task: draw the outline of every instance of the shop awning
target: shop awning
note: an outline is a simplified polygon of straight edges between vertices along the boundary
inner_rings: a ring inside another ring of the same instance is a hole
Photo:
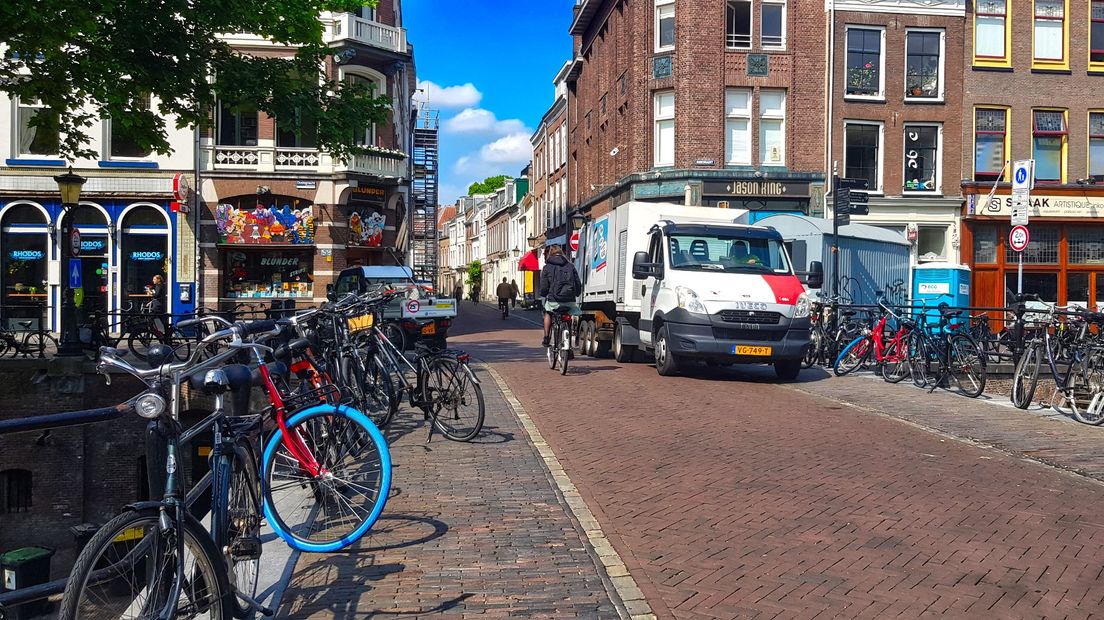
[[[548,239],[544,242],[544,246],[546,247],[558,245],[562,246],[566,244],[567,240],[566,235],[561,235],[556,237]]]
[[[521,271],[539,271],[539,261],[536,250],[528,252],[520,259],[518,269]]]

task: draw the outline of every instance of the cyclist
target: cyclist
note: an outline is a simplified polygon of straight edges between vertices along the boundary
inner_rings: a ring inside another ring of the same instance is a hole
[[[508,317],[509,309],[509,303],[510,299],[513,294],[513,289],[507,281],[507,277],[503,277],[502,282],[496,287],[496,295],[498,299],[498,306],[502,314],[502,318],[505,319]]]
[[[579,276],[573,264],[567,260],[560,246],[556,245],[550,248],[548,258],[540,276],[540,295],[544,300],[544,335],[542,343],[546,348],[550,343],[550,331],[552,323],[552,312],[558,308],[565,307],[569,308],[572,316],[581,316],[581,310],[576,302],[577,297],[581,294],[582,288]]]

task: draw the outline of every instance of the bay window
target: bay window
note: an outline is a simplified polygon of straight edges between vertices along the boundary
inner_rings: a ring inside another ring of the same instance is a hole
[[[752,91],[748,89],[731,89],[726,91],[726,116],[725,141],[726,164],[735,165],[751,165],[751,111]]]
[[[59,150],[59,116],[57,112],[47,109],[35,100],[25,101],[21,99],[17,102],[18,112],[18,142],[17,146],[18,154],[35,156],[50,155],[56,156]]]
[[[882,45],[884,37],[884,29],[848,27],[846,35],[847,44],[846,96],[877,98],[883,98],[883,64]]]
[[[974,179],[981,181],[993,181],[998,179],[1003,173],[1006,163],[1007,141],[1007,109],[1001,108],[977,108],[975,112],[974,131],[975,154],[974,163]]]
[[[1065,58],[1065,0],[1034,0],[1033,48],[1033,57],[1035,61],[1046,63],[1061,63]]]
[[[881,179],[881,143],[882,127],[881,123],[845,121],[844,168],[846,178],[857,178],[867,180],[869,191],[877,193],[882,192]]]
[[[750,0],[728,0],[726,11],[726,44],[727,48],[744,49],[750,49],[752,42],[752,6]]]
[[[1032,151],[1035,162],[1035,174],[1037,182],[1063,183],[1065,176],[1064,172],[1065,151],[1068,133],[1066,128],[1065,111],[1057,110],[1033,110],[1033,130]]]
[[[906,33],[906,98],[927,99],[938,99],[942,97],[942,61],[943,33],[939,31],[927,31],[911,30]]]
[[[785,164],[785,124],[786,90],[760,90],[760,133],[759,137],[760,147],[760,165],[781,166]]]
[[[932,124],[906,124],[904,128],[904,191],[933,193],[939,190],[940,136],[940,126]]]
[[[1090,178],[1097,182],[1104,182],[1104,111],[1089,112],[1089,148],[1088,165]]]
[[[673,166],[675,162],[675,91],[661,91],[654,94],[654,166]]]
[[[974,62],[978,65],[986,65],[1007,66],[1011,60],[1008,51],[1008,25],[1007,0],[978,0],[975,5],[974,38]]]

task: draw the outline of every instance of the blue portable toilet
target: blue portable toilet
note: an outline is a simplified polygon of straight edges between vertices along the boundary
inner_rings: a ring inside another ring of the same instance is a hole
[[[937,325],[939,320],[938,304],[945,303],[950,307],[967,308],[970,304],[971,273],[969,266],[943,262],[919,264],[913,269],[913,306],[925,306],[931,309],[926,311],[916,310],[917,315],[924,313],[923,321],[931,325]],[[963,323],[969,322],[968,316],[964,316]]]

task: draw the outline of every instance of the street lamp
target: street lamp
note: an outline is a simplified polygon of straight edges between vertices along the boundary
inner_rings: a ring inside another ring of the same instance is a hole
[[[586,216],[580,212],[576,211],[571,214],[571,219],[573,227],[573,230],[581,229],[587,220]]]
[[[71,166],[67,173],[53,177],[60,191],[62,211],[59,228],[61,232],[59,240],[61,265],[63,271],[61,308],[59,313],[61,339],[58,349],[58,356],[83,356],[83,349],[79,339],[77,309],[75,303],[73,290],[70,286],[70,261],[73,246],[72,231],[69,223],[74,209],[79,205],[81,190],[87,179],[73,173]]]

